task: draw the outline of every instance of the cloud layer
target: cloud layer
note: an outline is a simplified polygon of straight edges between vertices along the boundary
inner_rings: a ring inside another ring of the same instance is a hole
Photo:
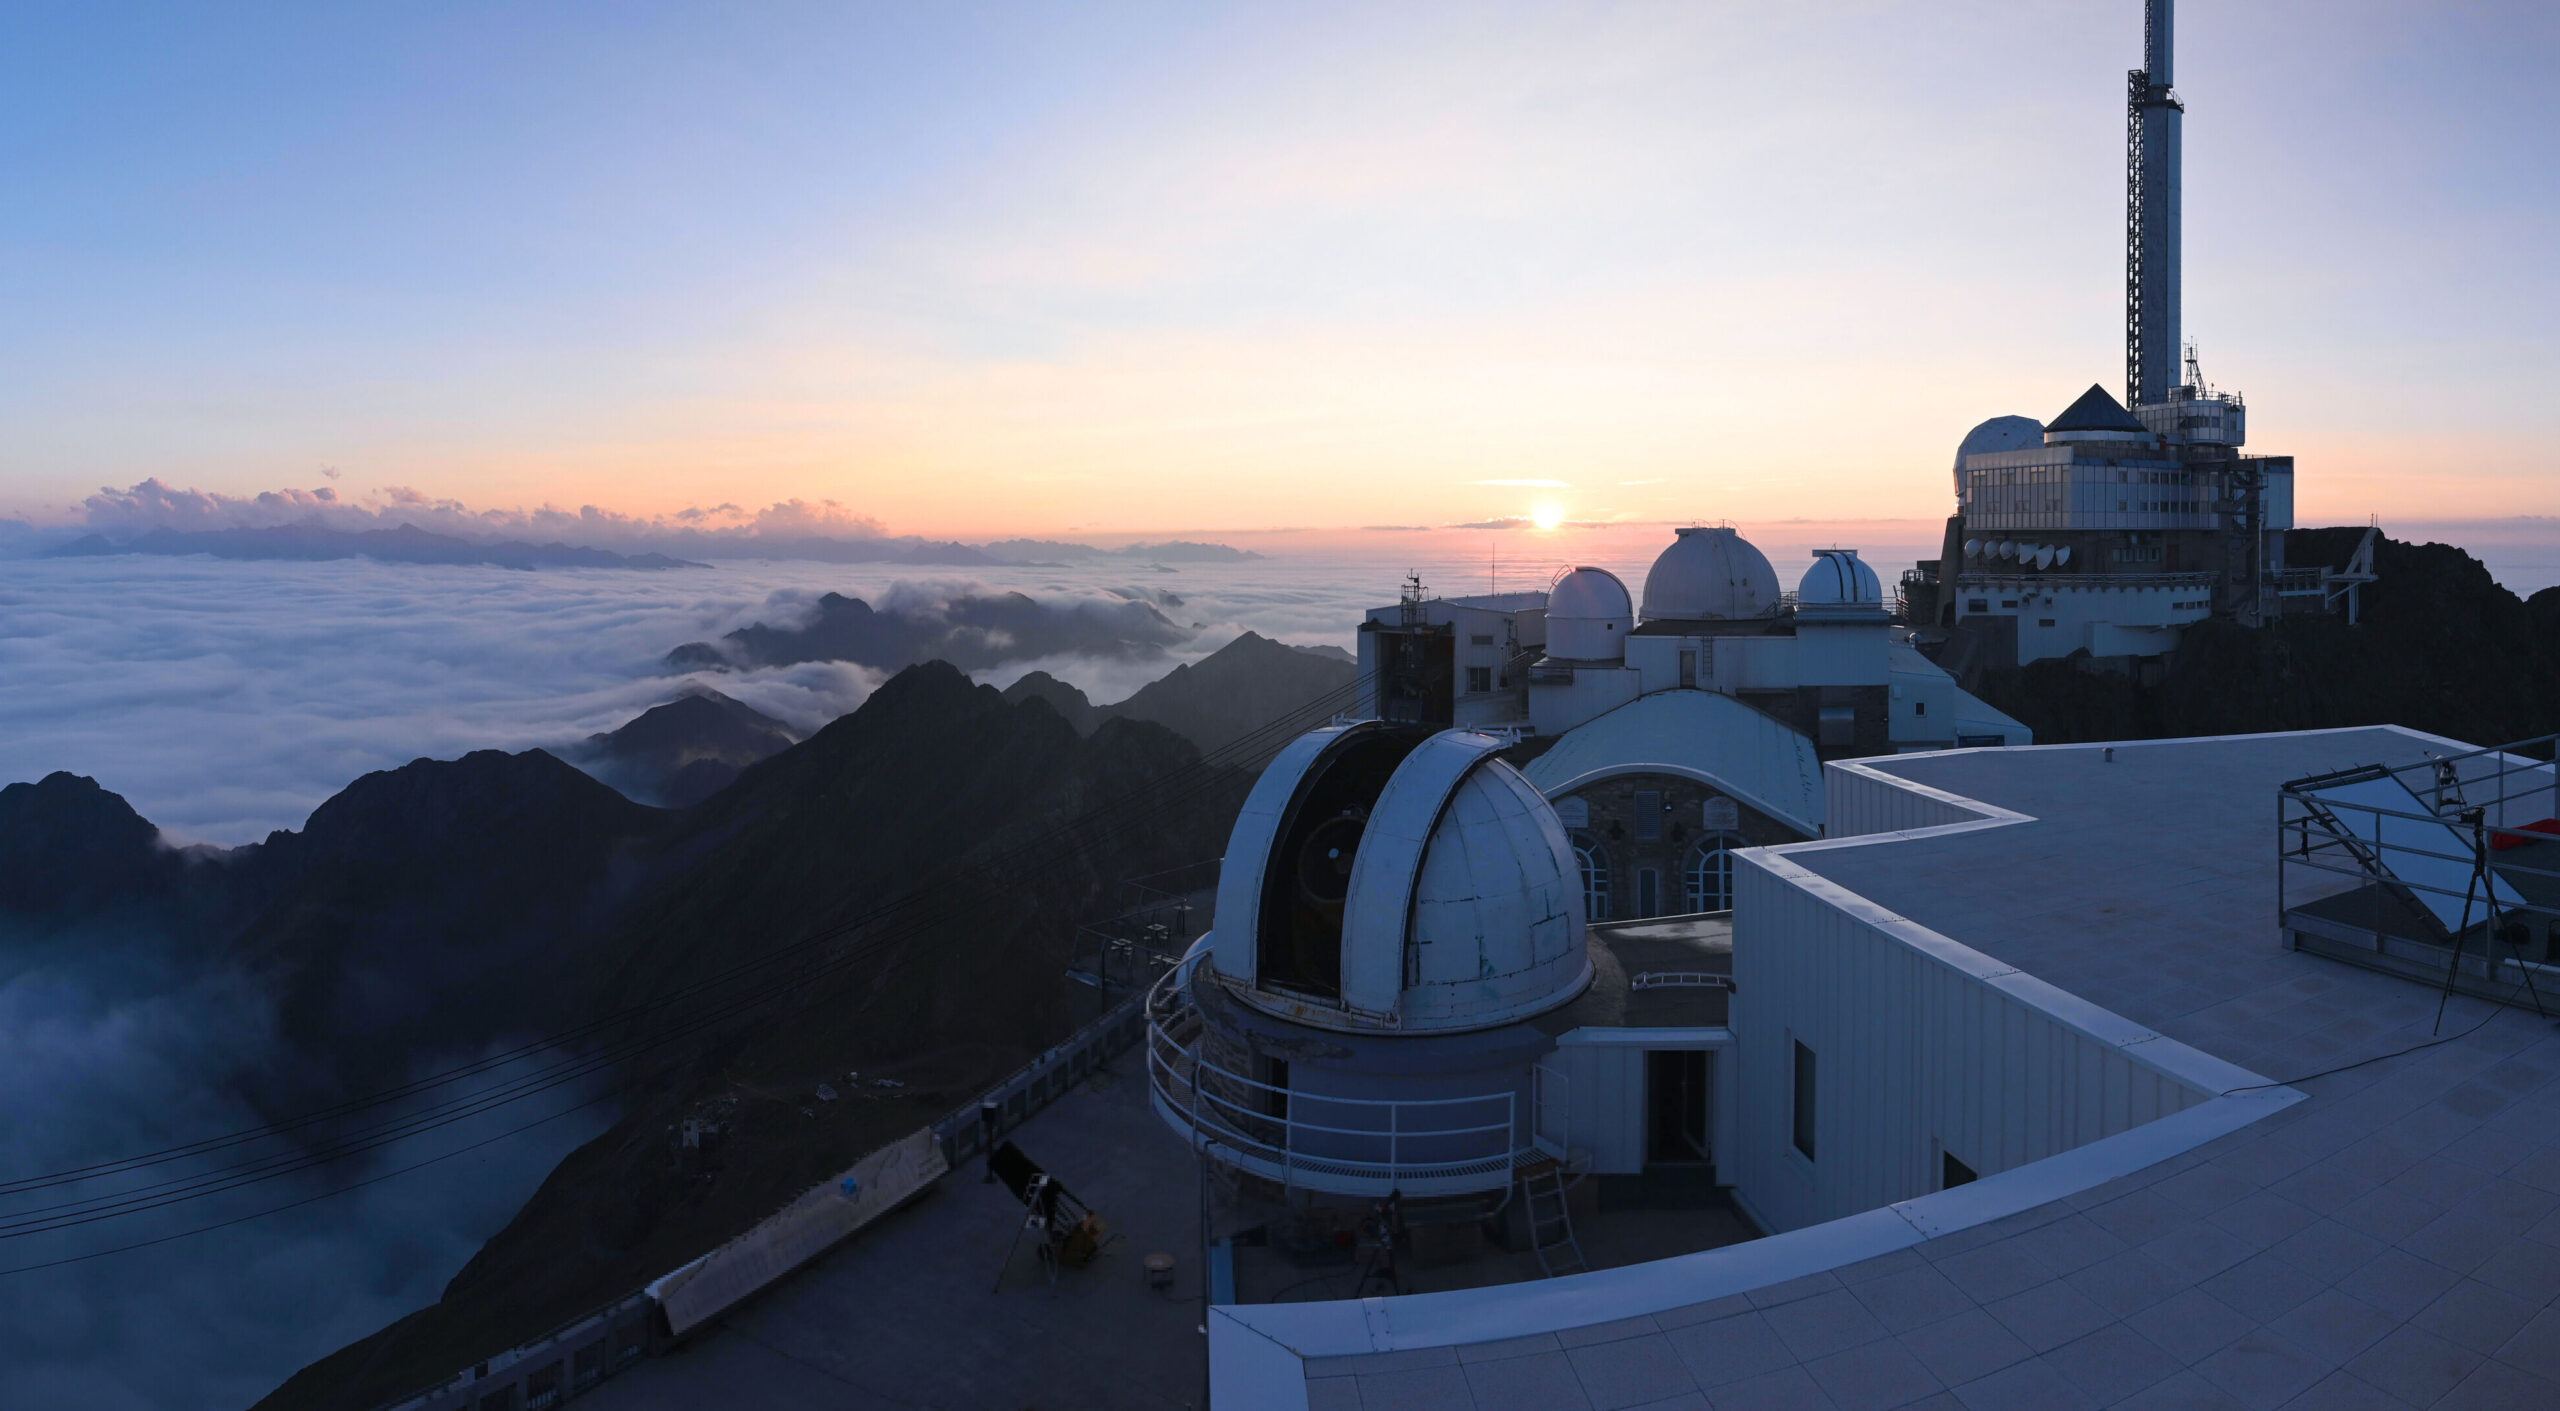
[[[459,500],[434,496],[401,485],[349,498],[328,484],[311,489],[281,488],[241,496],[174,486],[153,477],[127,488],[103,487],[81,503],[83,522],[88,529],[119,539],[155,530],[255,529],[317,521],[331,528],[355,531],[411,524],[431,531],[474,538],[534,538],[607,548],[673,542],[752,546],[758,541],[815,538],[880,538],[885,532],[880,522],[829,499],[814,502],[793,498],[752,512],[732,503],[688,508],[671,515],[636,516],[590,504],[571,511],[546,504],[536,509],[471,509]]]
[[[667,651],[757,622],[804,621],[827,591],[923,609],[960,597],[1020,591],[1073,614],[1161,613],[1181,628],[1165,659],[1104,661],[1026,640],[1014,659],[981,667],[997,685],[1037,665],[1109,701],[1251,628],[1287,641],[1349,643],[1360,607],[1393,599],[1393,571],[1365,570],[1344,580],[1325,567],[1276,561],[1190,568],[1133,585],[1128,564],[972,572],[972,577],[920,579],[913,567],[733,562],[676,576],[565,569],[539,574],[354,560],[302,563],[120,557],[0,561],[0,782],[36,779],[58,768],[93,776],[180,840],[239,844],[291,826],[357,775],[419,758],[569,743],[617,726],[675,693],[688,678],[665,673]],[[857,706],[885,673],[848,663],[816,662],[698,678],[803,732]]]

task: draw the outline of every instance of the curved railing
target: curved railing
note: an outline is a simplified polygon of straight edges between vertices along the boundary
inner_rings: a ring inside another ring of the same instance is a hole
[[[1221,1065],[1203,1052],[1203,1021],[1188,992],[1192,972],[1207,954],[1203,948],[1161,978],[1147,995],[1148,1051],[1152,1102],[1161,1117],[1205,1157],[1287,1187],[1373,1197],[1399,1190],[1413,1197],[1507,1190],[1517,1166],[1538,1153],[1517,1147],[1518,1097],[1511,1090],[1450,1098],[1403,1100],[1356,1099],[1275,1086]]]

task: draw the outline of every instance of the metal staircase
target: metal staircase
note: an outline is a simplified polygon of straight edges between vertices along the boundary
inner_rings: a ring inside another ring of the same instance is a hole
[[[1574,1235],[1566,1194],[1567,1184],[1563,1166],[1547,1162],[1537,1169],[1523,1174],[1520,1181],[1531,1246],[1545,1278],[1588,1271],[1589,1267]]]

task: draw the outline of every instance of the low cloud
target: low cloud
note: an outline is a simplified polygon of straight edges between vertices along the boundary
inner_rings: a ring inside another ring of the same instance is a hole
[[[58,1267],[0,1275],[0,1364],[8,1368],[10,1403],[131,1409],[247,1405],[300,1366],[433,1299],[464,1260],[509,1219],[560,1157],[602,1128],[609,1113],[597,1106],[460,1156],[414,1178],[399,1178],[201,1235]],[[0,1180],[70,1169],[259,1125],[263,1119],[234,1090],[233,1076],[290,1060],[267,991],[241,973],[147,930],[99,926],[34,938],[0,922],[0,1168]],[[369,1161],[268,1182],[169,1209],[0,1243],[0,1270],[67,1258],[253,1214],[486,1138],[579,1100],[555,1094],[392,1146]],[[11,1197],[12,1211],[130,1188],[94,1182]],[[137,1183],[176,1174],[163,1168],[128,1179]]]
[[[257,529],[317,522],[329,528],[356,531],[412,524],[422,529],[474,539],[517,538],[614,548],[732,545],[749,548],[761,541],[881,538],[886,532],[881,522],[833,500],[785,500],[751,512],[731,502],[645,518],[590,505],[571,510],[548,505],[533,509],[472,509],[459,500],[433,496],[410,487],[394,486],[349,499],[330,486],[276,489],[243,496],[173,486],[155,477],[126,488],[104,487],[81,503],[83,523],[92,531],[120,540],[155,530]]]

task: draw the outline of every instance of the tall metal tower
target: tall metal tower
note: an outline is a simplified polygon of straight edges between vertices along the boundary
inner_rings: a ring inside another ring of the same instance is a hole
[[[2183,105],[2173,90],[2173,0],[2145,0],[2145,67],[2128,73],[2126,261],[2126,406],[2164,402],[2180,380],[2181,336],[2180,320]]]

